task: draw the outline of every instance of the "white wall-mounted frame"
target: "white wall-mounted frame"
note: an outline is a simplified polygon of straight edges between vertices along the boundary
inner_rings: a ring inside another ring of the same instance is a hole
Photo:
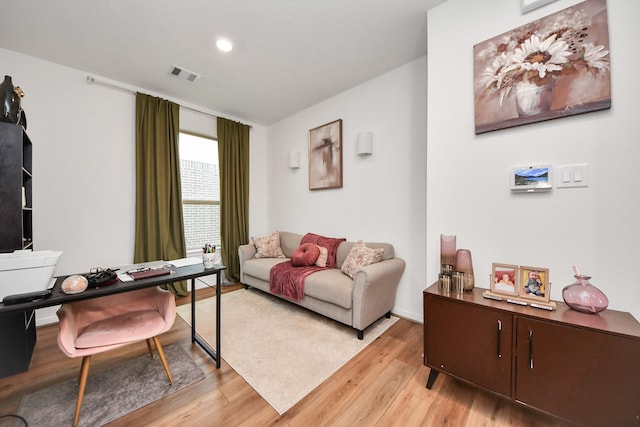
[[[521,8],[522,14],[525,14],[533,10],[553,2],[557,0],[520,0],[521,2]]]

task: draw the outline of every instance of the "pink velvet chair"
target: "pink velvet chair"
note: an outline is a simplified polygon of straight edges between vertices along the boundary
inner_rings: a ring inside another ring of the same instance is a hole
[[[153,339],[164,368],[172,385],[173,379],[160,343],[157,336],[173,327],[176,313],[175,296],[170,292],[154,287],[65,304],[57,312],[59,323],[58,344],[63,353],[70,357],[82,357],[77,403],[73,425],[77,427],[92,355],[114,349],[137,341],[146,340],[149,352],[153,359],[153,353],[151,341]]]

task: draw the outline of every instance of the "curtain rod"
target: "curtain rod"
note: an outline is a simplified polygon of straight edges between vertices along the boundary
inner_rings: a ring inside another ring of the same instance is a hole
[[[124,91],[135,95],[138,91],[124,86],[113,83],[100,80],[91,75],[87,75],[87,83],[93,83],[98,84],[115,89]],[[188,106],[180,105],[180,108],[182,108],[212,117],[219,118],[217,117],[224,118],[224,117],[216,115]],[[250,129],[253,126],[249,125]]]

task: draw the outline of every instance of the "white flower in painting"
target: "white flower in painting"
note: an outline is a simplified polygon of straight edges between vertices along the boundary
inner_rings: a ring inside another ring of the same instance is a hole
[[[509,93],[513,84],[513,75],[509,73],[505,73],[505,68],[509,61],[509,57],[504,53],[493,58],[480,77],[480,84],[488,88],[493,92],[498,90],[500,93],[500,105],[502,105],[504,99]]]
[[[565,41],[557,40],[555,34],[542,41],[537,35],[533,35],[522,43],[521,47],[517,48],[512,56],[510,65],[506,67],[505,72],[515,70],[536,71],[540,79],[544,79],[548,73],[559,72],[563,70],[563,64],[566,64],[571,53]]]
[[[493,58],[482,73],[480,80],[481,84],[488,87],[493,87],[497,89],[501,89],[502,73],[502,68],[506,65],[507,61],[507,56],[503,54]]]
[[[604,46],[600,45],[596,47],[593,43],[589,43],[584,45],[581,52],[581,56],[589,68],[603,71],[607,71],[609,67],[608,62],[605,58],[609,53],[609,50],[604,50]]]

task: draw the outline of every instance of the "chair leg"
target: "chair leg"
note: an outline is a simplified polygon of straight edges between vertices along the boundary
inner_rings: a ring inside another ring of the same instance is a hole
[[[151,340],[152,342],[151,338],[150,338],[146,340],[148,350],[151,358],[153,359],[154,357],[153,349],[152,347]]]
[[[79,385],[77,401],[73,425],[75,427],[78,425],[79,416],[84,394],[90,366],[91,360],[91,355],[83,357],[81,365],[81,369],[79,381]]]
[[[157,349],[160,358],[164,368],[167,374],[170,384],[173,384],[173,378],[166,360],[166,358],[159,340],[156,335],[155,337],[154,335],[153,339]]]

